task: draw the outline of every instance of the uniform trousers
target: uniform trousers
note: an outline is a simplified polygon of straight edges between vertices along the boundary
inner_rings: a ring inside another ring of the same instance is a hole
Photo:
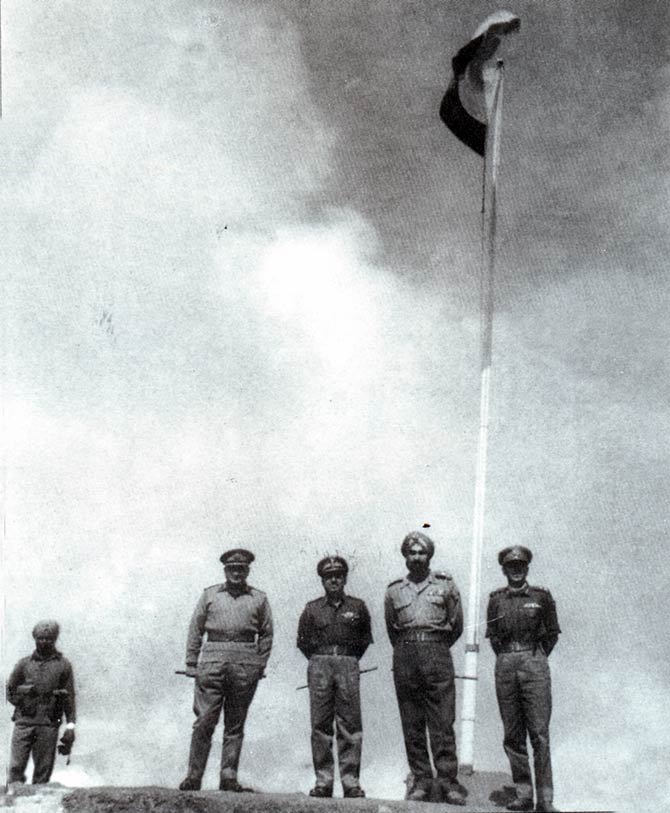
[[[358,658],[351,656],[329,655],[312,655],[308,665],[308,682],[310,698],[311,738],[312,754],[317,786],[332,788],[334,779],[333,737],[336,736],[340,780],[345,791],[359,786],[360,768],[362,748],[362,723],[360,703],[360,676]]]
[[[189,758],[188,777],[200,782],[205,771],[211,745],[211,740],[222,710],[224,717],[224,728],[220,772],[220,779],[236,779],[243,741],[245,720],[263,670],[259,663],[211,662],[200,662],[195,682],[193,710],[196,716],[193,728]]]
[[[546,655],[539,647],[535,652],[529,651],[502,653],[497,656],[495,670],[496,693],[504,731],[504,749],[509,759],[512,776],[519,798],[532,799],[533,789],[527,746],[529,736],[533,750],[536,792],[538,802],[549,804],[553,802],[553,785],[550,753],[549,728],[552,707],[550,671]]]
[[[458,763],[454,730],[455,712],[455,683],[453,663],[448,645],[444,642],[425,642],[397,642],[393,653],[394,680],[409,767],[417,783],[425,783],[432,781],[433,775],[430,758],[431,752],[437,776],[448,780],[449,784],[457,783]],[[430,754],[428,743],[430,738]]]
[[[58,726],[40,725],[26,725],[16,724],[12,734],[9,782],[26,782],[25,772],[29,759],[32,753],[34,768],[32,783],[37,784],[49,783],[55,761],[59,730]]]

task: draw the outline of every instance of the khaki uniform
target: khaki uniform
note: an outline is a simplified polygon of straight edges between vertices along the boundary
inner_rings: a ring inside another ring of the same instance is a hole
[[[527,747],[529,736],[533,749],[537,804],[550,806],[553,801],[553,785],[549,736],[549,726],[552,708],[551,679],[548,659],[560,632],[555,605],[551,593],[543,588],[526,585],[519,589],[503,587],[490,594],[487,612],[487,635],[496,654],[495,678],[497,699],[504,729],[504,745],[519,799],[533,800],[533,786]]]
[[[455,678],[450,648],[462,634],[463,616],[460,596],[452,577],[444,573],[430,572],[426,579],[418,585],[405,577],[389,584],[385,598],[385,617],[388,634],[394,649],[393,660],[394,680],[409,767],[417,783],[427,785],[433,778],[430,754],[438,777],[445,779],[450,786],[456,786],[458,766],[454,729],[455,711]]]
[[[236,779],[247,713],[270,655],[273,634],[271,610],[265,593],[247,585],[242,593],[231,593],[225,584],[217,584],[205,589],[194,611],[189,628],[186,657],[186,666],[197,667],[193,707],[196,718],[193,729],[189,759],[188,778],[200,783],[205,770],[213,734],[223,709],[224,729],[220,773],[220,781]]]

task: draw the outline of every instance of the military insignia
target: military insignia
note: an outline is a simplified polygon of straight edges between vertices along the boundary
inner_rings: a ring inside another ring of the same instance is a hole
[[[537,603],[532,602],[530,603],[523,604],[524,608],[533,609],[542,609],[541,605]]]
[[[342,618],[348,621],[352,621],[356,619],[356,615],[357,614],[352,611],[347,611],[342,614]]]

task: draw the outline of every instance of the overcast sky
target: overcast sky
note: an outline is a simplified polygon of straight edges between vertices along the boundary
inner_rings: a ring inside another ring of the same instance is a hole
[[[428,522],[437,545],[434,567],[449,570],[467,593],[478,419],[478,289],[481,160],[446,131],[437,114],[455,52],[498,5],[487,2],[304,0],[139,3],[72,0],[29,4],[3,0],[3,118],[0,122],[5,536],[2,549],[5,608],[3,671],[31,649],[30,629],[41,616],[60,619],[62,650],[75,662],[82,720],[71,767],[56,774],[63,782],[176,785],[185,773],[191,722],[191,684],[172,672],[182,667],[188,619],[202,588],[221,580],[220,551],[242,545],[258,555],[249,581],[268,593],[276,617],[276,647],[249,717],[241,780],[266,790],[307,790],[311,784],[308,707],[295,633],[302,605],[321,592],[314,565],[323,554],[339,552],[353,564],[348,587],[371,607],[376,641],[362,664],[379,668],[363,678],[365,740],[362,784],[371,796],[400,797],[406,765],[381,612],[385,585],[405,572],[398,548],[405,533]],[[667,767],[670,738],[668,510],[669,421],[668,320],[670,59],[668,5],[661,0],[525,0],[509,7],[523,22],[506,60],[491,427],[482,597],[502,583],[496,551],[513,542],[532,547],[531,581],[551,588],[564,633],[553,655],[553,757],[558,808],[660,809],[670,798]],[[493,658],[485,645],[480,665],[475,763],[480,770],[507,770],[493,685]],[[216,749],[206,781],[216,785]],[[458,671],[463,643],[453,649]]]

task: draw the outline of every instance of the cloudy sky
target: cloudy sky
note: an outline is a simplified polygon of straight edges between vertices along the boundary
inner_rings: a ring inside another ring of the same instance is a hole
[[[201,590],[221,578],[218,556],[226,547],[247,546],[258,555],[249,581],[268,593],[276,619],[276,647],[250,716],[240,778],[264,790],[307,790],[312,782],[304,673],[293,639],[302,604],[321,592],[314,568],[322,554],[339,552],[352,562],[349,590],[369,602],[377,640],[362,664],[379,668],[363,679],[365,733],[363,784],[369,795],[399,797],[406,766],[381,615],[384,586],[404,572],[398,546],[407,531],[428,522],[437,544],[435,567],[450,570],[465,594],[468,581],[478,414],[478,263],[481,162],[443,127],[437,115],[454,54],[496,5],[488,2],[301,0],[138,3],[71,0],[29,4],[3,0],[3,116],[0,125],[4,472],[3,673],[31,649],[30,628],[39,617],[58,617],[79,684],[81,721],[73,764],[54,776],[67,783],[176,785],[185,773],[191,722],[191,684],[172,673],[182,666],[187,621]],[[510,8],[522,18],[522,29],[507,57],[501,170],[494,362],[482,605],[501,580],[496,551],[516,541],[534,549],[531,579],[553,590],[563,631],[553,661],[553,753],[558,807],[656,809],[668,800],[667,756],[670,743],[668,535],[670,386],[668,381],[669,123],[668,5],[660,0],[522,0]],[[493,658],[485,648],[480,664],[475,764],[481,770],[507,769],[493,687]],[[213,750],[207,782],[215,786],[218,752]],[[7,743],[9,710],[4,709],[2,735]]]

